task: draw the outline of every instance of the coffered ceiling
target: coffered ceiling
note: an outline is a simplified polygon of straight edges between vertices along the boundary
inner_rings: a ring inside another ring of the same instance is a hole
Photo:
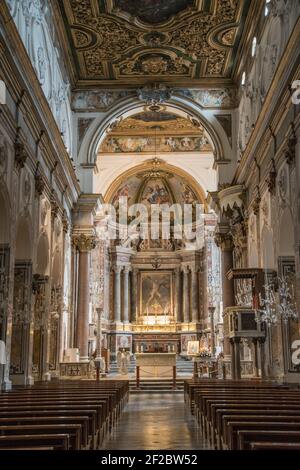
[[[62,40],[66,53],[71,55],[72,78],[76,87],[97,86],[131,86],[142,85],[152,82],[161,82],[184,86],[219,85],[231,83],[232,76],[246,33],[245,23],[253,13],[253,3],[248,0],[55,0],[55,10],[57,22],[60,27]]]

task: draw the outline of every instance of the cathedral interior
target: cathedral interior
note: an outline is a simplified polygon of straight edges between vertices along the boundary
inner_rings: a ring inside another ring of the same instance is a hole
[[[0,2],[0,438],[0,448],[127,449],[300,449],[300,363],[300,0],[4,0]],[[55,421],[52,398],[71,408],[72,393],[87,406],[99,398],[109,403],[101,425],[94,432],[86,431],[83,417],[71,422],[81,430],[76,434],[69,422]],[[203,402],[206,393],[238,401],[239,421],[211,421]],[[256,413],[248,422],[242,405],[245,395]],[[57,422],[66,427],[64,442],[58,439]],[[38,417],[38,405],[49,411],[47,418]],[[25,400],[32,400],[29,416],[25,419]],[[281,420],[275,418],[282,406],[287,409]],[[142,417],[138,402],[146,408]],[[157,428],[166,430],[159,439]]]

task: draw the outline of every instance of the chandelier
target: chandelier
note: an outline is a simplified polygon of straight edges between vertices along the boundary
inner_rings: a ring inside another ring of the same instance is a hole
[[[278,294],[276,291],[274,282],[268,284],[264,286],[265,290],[265,295],[264,299],[259,293],[259,303],[262,308],[256,309],[256,314],[255,318],[257,323],[265,322],[268,326],[277,324],[281,321],[287,324],[289,320],[298,320],[298,313],[294,295],[294,290],[289,278],[282,276],[284,277],[278,277]]]

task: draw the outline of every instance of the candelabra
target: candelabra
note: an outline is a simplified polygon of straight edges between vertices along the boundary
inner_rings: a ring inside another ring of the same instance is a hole
[[[282,320],[285,324],[290,320],[298,320],[298,313],[294,297],[294,288],[286,277],[278,277],[278,293],[276,296],[275,284],[271,283],[264,286],[265,290],[265,297],[263,298],[260,293],[259,298],[260,304],[262,308],[256,309],[256,319],[257,323],[265,322],[268,326],[277,324]]]

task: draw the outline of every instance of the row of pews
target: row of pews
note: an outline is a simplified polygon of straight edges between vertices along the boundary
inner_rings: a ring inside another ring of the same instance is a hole
[[[277,385],[273,382],[254,380],[226,380],[198,379],[185,381],[184,387],[185,401],[194,415],[203,434],[214,449],[223,450],[300,450],[300,390],[286,386]]]
[[[0,450],[79,450],[100,449],[105,436],[113,429],[128,399],[129,391],[129,383],[125,381],[62,381],[53,383],[39,383],[31,387],[16,388],[11,391],[0,393]]]

